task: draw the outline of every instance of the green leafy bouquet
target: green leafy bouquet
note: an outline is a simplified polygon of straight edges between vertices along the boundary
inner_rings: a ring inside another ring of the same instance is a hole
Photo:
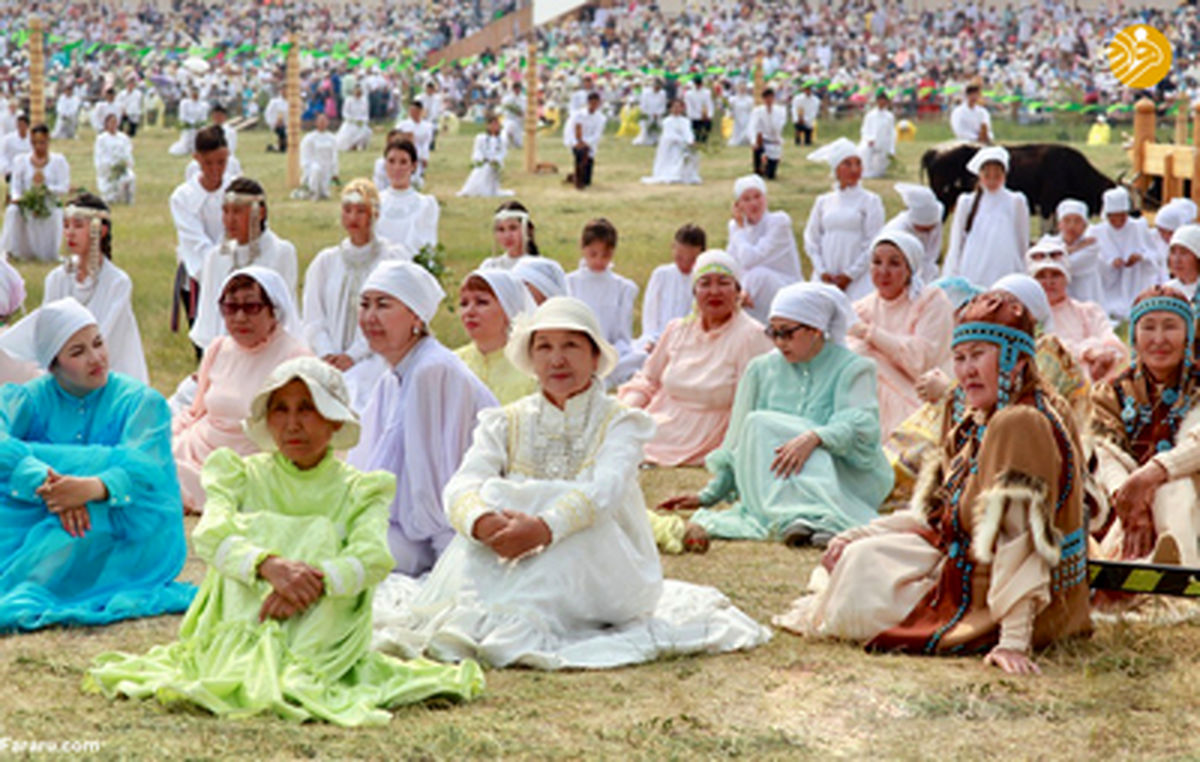
[[[26,191],[17,202],[18,208],[26,218],[45,219],[49,217],[54,209],[60,206],[58,199],[45,185],[36,184]]]

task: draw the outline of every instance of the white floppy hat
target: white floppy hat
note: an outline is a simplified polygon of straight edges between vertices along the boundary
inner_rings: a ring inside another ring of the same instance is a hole
[[[894,185],[894,189],[901,197],[906,205],[909,220],[912,224],[924,226],[941,224],[943,216],[944,208],[931,189],[921,185],[903,182],[899,182]]]
[[[249,415],[242,423],[244,433],[264,451],[271,452],[278,449],[267,425],[267,404],[272,393],[297,379],[305,383],[321,416],[329,421],[342,423],[341,428],[334,433],[330,443],[334,450],[347,450],[355,446],[359,440],[360,426],[350,402],[350,395],[342,373],[338,369],[315,357],[305,356],[287,360],[276,367],[267,378],[251,402]]]
[[[532,338],[535,332],[541,330],[565,330],[576,331],[587,334],[599,349],[600,357],[597,374],[600,378],[606,377],[617,366],[618,352],[604,337],[597,319],[589,306],[580,300],[570,297],[552,297],[541,304],[531,315],[523,316],[516,320],[504,354],[514,367],[529,376],[536,376],[530,354]]]

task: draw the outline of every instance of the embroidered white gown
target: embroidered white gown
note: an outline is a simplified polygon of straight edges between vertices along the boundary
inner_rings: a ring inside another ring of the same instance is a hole
[[[642,178],[642,182],[648,184],[701,184],[698,164],[698,159],[692,148],[695,141],[690,121],[685,116],[670,116],[663,120],[651,176]]]
[[[821,274],[848,275],[852,281],[845,291],[847,298],[853,302],[871,293],[872,287],[869,276],[870,258],[869,243],[882,228],[885,220],[882,200],[878,195],[865,189],[860,184],[844,189],[836,188],[820,195],[813,206],[804,231],[804,246],[813,266],[811,280],[819,283]]]

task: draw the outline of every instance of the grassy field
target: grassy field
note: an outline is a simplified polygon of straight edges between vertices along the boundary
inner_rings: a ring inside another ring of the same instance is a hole
[[[808,642],[783,633],[752,653],[672,660],[608,672],[547,674],[523,670],[489,672],[485,697],[466,706],[402,708],[386,728],[346,730],[324,725],[293,726],[270,717],[225,722],[198,711],[162,709],[154,703],[104,700],[78,691],[90,658],[107,649],[139,651],[174,638],[178,617],[164,617],[87,630],[60,630],[0,639],[0,682],[7,686],[0,710],[0,737],[20,741],[100,741],[99,758],[451,759],[456,758],[708,758],[783,759],[834,758],[1093,759],[1200,759],[1200,626],[1101,625],[1090,640],[1063,644],[1039,656],[1043,677],[1012,680],[974,660],[867,655],[852,645]],[[574,268],[578,230],[590,216],[607,216],[621,231],[615,269],[643,284],[653,267],[668,260],[672,232],[687,220],[704,225],[714,246],[724,243],[732,180],[749,166],[748,149],[725,149],[701,159],[705,185],[689,189],[642,185],[636,179],[649,172],[653,152],[609,137],[602,146],[593,190],[580,194],[562,184],[563,175],[525,177],[514,155],[505,183],[533,210],[541,251]],[[138,205],[115,210],[114,258],[135,279],[135,304],[155,386],[166,393],[193,365],[188,341],[167,328],[175,239],[165,199],[182,176],[183,162],[165,153],[173,135],[152,131],[137,139]],[[708,556],[665,558],[667,575],[719,587],[752,616],[766,622],[800,592],[818,555],[766,544],[716,543]],[[442,202],[441,235],[458,278],[491,251],[490,220],[495,201],[453,198],[468,170],[470,136],[444,136],[434,157],[430,189]],[[282,156],[265,153],[266,132],[242,134],[238,154],[248,174],[266,182],[272,228],[297,245],[303,265],[340,237],[337,204],[287,200]],[[828,187],[827,169],[803,161],[800,151],[788,145],[779,181],[770,187],[770,206],[787,210],[800,234],[814,196]],[[901,208],[891,182],[916,178],[917,157],[931,142],[947,137],[944,128],[921,126],[922,142],[901,144],[892,178],[866,183],[883,196],[889,215]],[[698,469],[645,471],[641,480],[651,503],[705,481]],[[74,184],[93,185],[89,134],[84,141],[54,146],[72,160]],[[997,125],[1001,139],[1054,139],[1059,128]],[[1099,168],[1113,175],[1127,164],[1118,147],[1087,151]],[[375,152],[342,156],[342,179],[368,174]],[[442,310],[434,330],[451,347],[464,340],[454,315]],[[557,137],[543,140],[540,157],[565,169],[569,156]],[[22,265],[33,305],[39,302],[45,267]],[[203,567],[193,556],[183,577],[199,582]],[[848,130],[834,124],[821,138]]]

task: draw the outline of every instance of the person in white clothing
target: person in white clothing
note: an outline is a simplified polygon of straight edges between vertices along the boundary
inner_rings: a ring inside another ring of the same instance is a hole
[[[651,176],[641,178],[642,182],[648,184],[700,184],[701,180],[698,167],[699,160],[694,147],[696,141],[693,131],[692,124],[684,114],[684,104],[677,99],[671,103],[670,116],[663,120]]]
[[[1162,263],[1163,268],[1160,273],[1160,280],[1164,281],[1171,277],[1167,265],[1170,242],[1174,233],[1180,226],[1197,222],[1197,205],[1189,198],[1180,197],[1173,199],[1159,209],[1154,218],[1154,235],[1151,236],[1155,243],[1158,251],[1157,259]]]
[[[110,113],[107,118],[104,131],[96,137],[94,145],[94,163],[97,186],[104,201],[109,204],[118,203],[133,204],[135,184],[133,145],[129,136],[118,131],[118,119],[116,114]]]
[[[1009,159],[1007,150],[999,146],[990,146],[978,149],[967,165],[967,169],[978,177],[976,190],[959,195],[951,224],[950,238],[943,270],[943,276],[961,276],[985,290],[1005,275],[1024,272],[1024,254],[1029,246],[1030,233],[1028,204],[1023,193],[1005,188]]]
[[[210,119],[212,124],[220,126],[224,134],[229,151],[231,160],[234,161],[238,143],[238,130],[228,123],[228,112],[224,105],[220,103],[215,103],[211,108],[206,117]]]
[[[952,131],[957,139],[963,141],[984,144],[989,144],[992,140],[992,128],[990,114],[984,106],[980,105],[981,89],[978,84],[970,84],[966,89],[966,100],[954,108],[951,113],[950,119]]]
[[[343,121],[337,132],[337,146],[339,151],[367,150],[371,134],[371,129],[369,125],[369,110],[368,101],[361,86],[356,86],[352,96],[344,101],[342,116]]]
[[[881,197],[861,186],[863,166],[858,147],[845,137],[839,139],[809,154],[807,159],[828,163],[835,181],[833,189],[818,196],[811,210],[804,232],[805,251],[812,263],[811,281],[831,284],[842,290],[852,303],[873,292],[869,273],[871,262],[871,242],[884,226],[884,209]]]
[[[692,87],[685,91],[683,98],[686,108],[686,116],[691,122],[692,131],[697,142],[702,144],[707,142],[710,133],[715,112],[711,91],[705,86],[701,77],[697,76],[693,79]]]
[[[568,182],[573,182],[576,188],[581,190],[591,185],[596,151],[605,128],[605,118],[599,109],[601,100],[598,93],[592,92],[587,96],[586,109],[572,112],[565,125],[563,135],[564,144],[574,155],[574,172],[567,178]]]
[[[1157,259],[1158,248],[1144,218],[1132,218],[1129,194],[1123,187],[1111,188],[1103,194],[1102,213],[1104,220],[1090,226],[1086,235],[1096,239],[1100,247],[1100,267],[1104,298],[1103,304],[1109,316],[1117,320],[1128,319],[1134,299],[1145,289],[1159,282],[1161,265]]]
[[[239,160],[234,156],[230,155],[226,163],[226,167],[223,178],[226,184],[239,177],[243,176],[243,171]],[[185,165],[184,180],[190,180],[199,175],[201,170],[199,162],[194,157]]]
[[[539,305],[551,297],[568,295],[567,277],[564,269],[558,262],[547,257],[525,257],[511,272],[524,283],[535,303]]]
[[[472,170],[456,196],[463,197],[477,196],[483,197],[512,196],[514,191],[501,189],[500,185],[504,162],[507,150],[505,140],[501,133],[500,116],[492,114],[487,117],[485,132],[475,136],[471,159]]]
[[[1182,292],[1195,306],[1197,286],[1200,281],[1200,224],[1191,223],[1181,226],[1174,231],[1169,247],[1169,267],[1173,277],[1164,285]]]
[[[65,196],[70,187],[70,168],[65,158],[60,153],[51,153],[49,131],[45,124],[37,124],[30,131],[31,152],[21,154],[12,161],[9,189],[9,202],[5,212],[3,235],[4,243],[3,249],[15,258],[53,261],[57,259],[62,237],[62,210],[54,200]],[[22,209],[20,205],[23,199],[31,200],[41,191],[47,191],[51,197],[38,210]]]
[[[190,326],[194,323],[200,292],[199,279],[206,252],[221,243],[224,237],[223,210],[224,203],[225,173],[229,155],[223,131],[218,126],[211,126],[196,132],[194,157],[200,167],[200,173],[177,187],[170,196],[170,209],[176,229],[178,241],[176,250],[177,266],[171,322],[172,331],[178,331],[181,306]],[[197,359],[202,351],[196,347]]]
[[[633,145],[642,146],[649,146],[656,145],[662,130],[662,122],[667,110],[666,94],[662,89],[661,81],[655,77],[648,88],[643,88],[639,98],[639,108],[641,115],[639,122],[639,131],[633,141]]]
[[[428,164],[434,133],[434,128],[432,123],[423,117],[424,109],[422,100],[416,98],[409,106],[408,117],[396,123],[396,129],[406,134],[417,150],[417,166],[413,177],[418,181],[424,177]]]
[[[96,318],[107,347],[111,370],[133,377],[144,383],[150,383],[140,335],[132,304],[132,282],[127,274],[112,262],[112,223],[109,209],[101,199],[92,194],[84,192],[71,197],[64,209],[64,242],[68,257],[66,262],[50,271],[46,276],[43,295],[43,304],[70,296],[88,309]]]
[[[437,91],[437,83],[431,78],[425,85],[425,91],[421,101],[423,108],[423,118],[429,129],[429,152],[436,150],[436,142],[441,118],[445,112],[445,106],[442,94]]]
[[[197,131],[208,118],[208,106],[198,98],[198,93],[193,89],[178,103],[178,120],[181,127],[180,137],[168,149],[170,154],[176,156],[185,156],[194,152],[194,143]]]
[[[589,74],[583,74],[581,85],[570,94],[568,106],[568,113],[572,114],[579,111],[585,110],[590,96],[594,91],[594,78]]]
[[[82,106],[82,100],[75,94],[73,85],[69,82],[63,86],[63,90],[56,100],[55,107],[56,120],[54,129],[52,133],[52,139],[74,139],[77,134],[79,113]]]
[[[228,184],[223,194],[222,217],[225,238],[205,252],[199,279],[201,296],[198,303],[196,320],[188,335],[195,346],[205,350],[217,337],[226,334],[225,321],[220,311],[219,300],[222,285],[231,272],[253,265],[264,267],[280,274],[293,300],[296,292],[298,269],[295,245],[277,236],[268,226],[268,212],[265,191],[260,183],[250,178],[241,177]]]
[[[16,116],[14,131],[4,135],[0,145],[0,166],[5,176],[6,183],[10,185],[10,197],[12,196],[11,189],[11,178],[12,168],[17,157],[32,152],[29,117],[22,113]]]
[[[877,93],[874,106],[864,117],[860,133],[859,151],[863,162],[863,178],[881,178],[887,171],[891,158],[895,151],[895,118],[890,109],[890,101],[886,92],[881,87]]]
[[[736,88],[736,93],[729,98],[728,109],[732,119],[732,130],[727,145],[732,146],[746,146],[751,144],[750,125],[750,118],[755,105],[754,99],[746,82],[739,82]]]
[[[328,118],[323,112],[316,115],[315,130],[305,135],[300,144],[300,161],[302,173],[301,181],[309,199],[318,200],[330,198],[332,184],[339,174],[338,150],[336,138],[329,130]]]
[[[638,350],[649,356],[670,320],[686,317],[692,310],[695,299],[692,289],[692,273],[698,258],[707,248],[707,237],[703,228],[690,223],[682,226],[675,233],[672,243],[672,263],[655,267],[644,291],[642,313],[642,334],[634,344]]]
[[[511,86],[510,92],[505,95],[500,104],[503,114],[503,136],[509,148],[521,148],[524,144],[524,121],[527,116],[526,112],[527,104],[521,83],[515,81]]]
[[[386,152],[386,146],[397,140],[402,139],[411,141],[411,136],[396,128],[393,128],[386,133],[384,143],[385,147],[385,151],[374,160],[372,173],[372,177],[378,191],[382,192],[390,187],[391,183],[388,177],[387,166],[387,161],[384,155]]]
[[[376,226],[377,236],[389,242],[402,245],[417,256],[425,246],[436,247],[438,242],[438,225],[440,212],[437,200],[432,196],[419,193],[412,186],[413,175],[418,165],[417,150],[411,141],[401,138],[388,143],[384,155],[390,186],[381,193],[380,214]]]
[[[282,93],[275,92],[269,100],[264,113],[264,120],[267,127],[275,133],[277,142],[273,145],[269,144],[266,149],[270,152],[287,153],[287,138],[288,104]]]
[[[115,104],[120,113],[120,127],[131,139],[136,136],[137,131],[142,119],[142,93],[136,80],[132,76],[127,82],[126,88],[115,99]]]
[[[804,84],[799,92],[793,98],[791,104],[792,119],[794,126],[794,141],[796,145],[812,145],[813,135],[820,109],[820,99],[813,93],[812,84]]]
[[[769,180],[775,179],[778,165],[782,157],[782,132],[787,120],[786,109],[775,104],[775,91],[771,88],[766,88],[762,95],[762,104],[754,108],[750,121],[750,134],[752,151],[752,167],[754,172]]]
[[[386,242],[376,235],[375,226],[380,210],[380,196],[373,183],[365,178],[356,178],[346,185],[341,195],[341,224],[347,235],[339,244],[320,251],[306,270],[303,300],[303,337],[316,355],[347,374],[355,373],[355,382],[347,378],[353,398],[363,401],[368,397],[377,373],[364,378],[356,369],[373,355],[358,324],[359,294],[364,282],[378,264],[391,260],[411,260],[414,254],[401,245]]]
[[[492,221],[493,243],[493,252],[500,252],[482,261],[479,269],[513,269],[526,259],[539,257],[539,252],[535,238],[535,227],[527,208],[517,200],[510,200],[500,204],[495,213]]]
[[[638,289],[635,283],[613,271],[612,264],[618,240],[617,230],[606,218],[596,218],[585,224],[580,238],[581,256],[579,269],[567,275],[568,295],[585,302],[600,319],[604,339],[616,348],[618,356],[616,366],[607,380],[608,387],[614,388],[630,378],[641,366],[646,356],[634,347],[632,335],[633,315]]]
[[[799,255],[790,215],[785,211],[769,211],[767,205],[767,186],[760,176],[751,174],[738,178],[733,187],[732,218],[728,225],[728,241],[724,250],[738,262],[742,272],[741,282],[744,308],[756,319],[765,324],[771,302],[778,290],[802,279]]]
[[[916,273],[924,283],[931,283],[939,278],[939,263],[943,233],[943,223],[944,207],[931,190],[927,187],[910,183],[896,183],[893,188],[905,202],[906,209],[885,223],[885,229],[898,229],[910,234],[922,244],[924,252]]]
[[[1080,301],[1104,305],[1100,265],[1100,247],[1096,238],[1086,235],[1088,228],[1088,208],[1085,202],[1074,199],[1063,199],[1055,210],[1059,234],[1052,239],[1063,246],[1068,255],[1069,276],[1068,291],[1071,298]]]
[[[104,130],[104,125],[108,114],[115,113],[120,121],[121,115],[121,110],[119,105],[116,101],[116,91],[112,88],[107,88],[103,94],[102,100],[98,101],[93,107],[90,116],[90,121],[94,132],[98,134]]]

